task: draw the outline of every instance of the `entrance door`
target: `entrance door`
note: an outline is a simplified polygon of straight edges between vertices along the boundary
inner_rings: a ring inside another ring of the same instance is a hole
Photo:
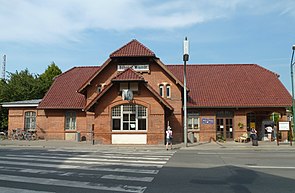
[[[216,139],[219,140],[226,140],[228,141],[233,140],[233,119],[231,118],[217,118],[216,121]]]

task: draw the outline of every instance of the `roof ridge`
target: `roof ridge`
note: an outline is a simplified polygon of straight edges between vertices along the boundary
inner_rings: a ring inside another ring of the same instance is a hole
[[[143,44],[137,40],[135,39],[132,40],[118,49],[114,51],[114,52],[110,54],[110,57],[127,57],[144,56],[151,56],[155,57],[155,53],[148,48]]]

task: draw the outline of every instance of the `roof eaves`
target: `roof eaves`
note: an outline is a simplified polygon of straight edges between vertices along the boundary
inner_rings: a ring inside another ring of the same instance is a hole
[[[86,106],[84,106],[86,107],[82,109],[85,111],[88,111],[99,99],[100,98],[111,88],[113,84],[111,82],[108,86],[107,84],[105,88],[104,86],[104,88],[91,102]]]
[[[92,80],[108,65],[111,61],[111,60],[109,57],[104,63],[99,69],[99,70],[90,77],[77,91],[77,92],[82,93],[85,88],[89,85],[90,85]]]
[[[169,110],[173,111],[174,109],[170,104],[157,93],[148,83],[143,84],[145,85],[147,89],[151,91],[159,100],[159,101],[165,105]]]
[[[178,83],[181,87],[185,87],[184,86],[181,80],[178,79],[167,67],[160,59],[156,58],[157,59],[153,59],[170,75],[176,82],[177,85]],[[187,89],[186,87],[187,91],[191,90],[187,87]]]

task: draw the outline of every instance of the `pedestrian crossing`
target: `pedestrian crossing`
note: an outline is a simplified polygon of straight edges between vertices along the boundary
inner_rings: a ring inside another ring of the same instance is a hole
[[[142,149],[111,149],[91,150],[87,151],[50,149],[38,150],[22,150],[8,151],[0,154],[0,192],[10,193],[15,192],[35,193],[36,192],[115,192],[126,192],[143,193],[152,182],[161,169],[169,160],[176,151],[169,151],[157,149],[148,150]]]

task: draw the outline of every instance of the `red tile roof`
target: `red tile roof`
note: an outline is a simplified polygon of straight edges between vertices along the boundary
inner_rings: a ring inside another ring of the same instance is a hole
[[[187,65],[187,85],[190,90],[188,97],[188,105],[198,107],[286,107],[292,105],[292,99],[290,94],[279,80],[276,74],[262,67],[255,64],[233,64],[231,65]],[[183,80],[183,65],[167,65],[168,69],[180,80]]]
[[[116,57],[155,57],[155,56],[154,52],[153,52],[145,46],[138,41],[134,39],[135,40],[133,40],[117,50],[111,54],[110,55],[111,58]]]
[[[42,109],[83,109],[85,105],[85,96],[77,92],[77,91],[95,72],[99,70],[98,66],[93,67],[75,67],[65,72],[56,78],[53,84],[47,93],[42,100],[38,107]]]
[[[130,68],[128,68],[122,72],[118,73],[118,75],[111,80],[113,81],[144,81],[144,77],[140,74],[136,72],[132,69]]]

